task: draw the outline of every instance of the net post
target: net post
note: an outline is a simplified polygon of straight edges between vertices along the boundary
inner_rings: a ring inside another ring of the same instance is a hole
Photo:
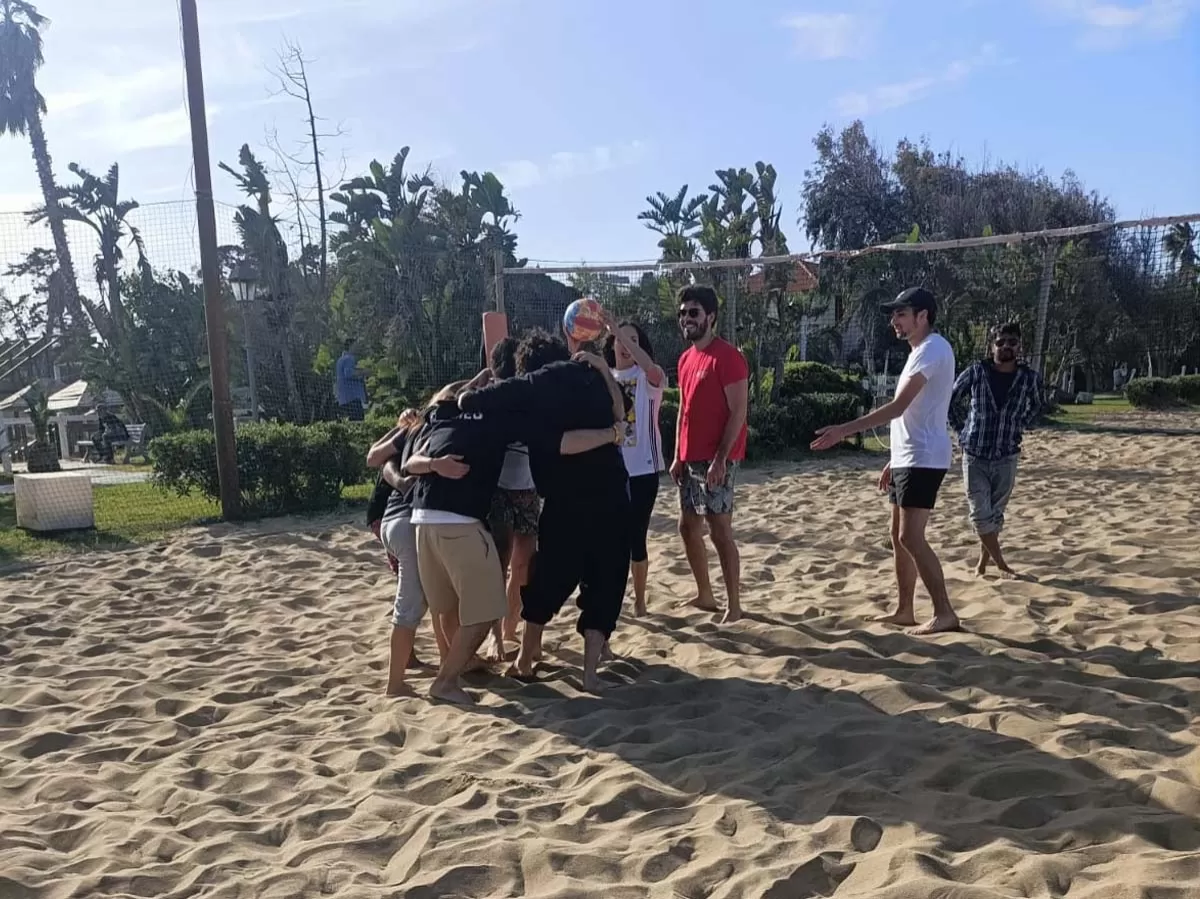
[[[504,264],[504,251],[496,247],[492,253],[493,261],[494,295],[495,311],[505,315]]]
[[[1034,351],[1031,361],[1033,370],[1044,379],[1045,354],[1048,320],[1049,301],[1054,279],[1054,270],[1061,243],[1052,239],[1047,239],[1043,249],[1043,264],[1039,288]]]
[[[185,71],[191,130],[199,247],[200,251],[210,372],[214,429],[222,517],[227,520],[239,520],[242,516],[232,405],[230,393],[228,351],[226,339],[227,325],[220,283],[215,214],[211,176],[196,0],[181,0],[180,9]]]

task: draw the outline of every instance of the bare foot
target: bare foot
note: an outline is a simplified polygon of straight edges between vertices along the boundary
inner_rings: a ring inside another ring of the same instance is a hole
[[[418,658],[414,652],[410,657],[407,670],[427,670],[433,668],[434,666]]]
[[[1000,577],[1005,580],[1016,580],[1020,579],[1019,574],[1006,564],[998,566],[1000,573]]]
[[[722,619],[721,623],[726,624],[737,622],[742,619],[743,613],[740,607],[731,607],[726,610]]]
[[[583,687],[586,692],[597,694],[601,693],[605,690],[605,685],[596,672],[590,672],[585,671],[583,675]]]
[[[504,643],[493,636],[489,638],[488,644],[484,652],[483,657],[488,663],[504,661],[506,657]]]
[[[878,623],[894,625],[904,627],[911,627],[916,625],[915,616],[911,613],[904,613],[898,612],[884,615],[874,616],[868,620]]]
[[[951,614],[949,615],[936,616],[925,624],[912,628],[907,631],[910,635],[919,636],[958,631],[962,629],[957,615]]]
[[[492,663],[486,659],[476,655],[472,659],[467,665],[465,669],[465,673],[472,673],[488,669]]]
[[[986,573],[987,567],[987,561],[981,561],[976,564],[974,569],[976,576],[982,577]]]
[[[690,607],[708,612],[716,612],[721,611],[712,598],[706,599],[697,597],[680,604],[684,606]]]
[[[429,690],[429,694],[431,698],[459,705],[470,706],[476,704],[476,700],[458,685],[452,684],[440,684],[434,681]]]
[[[386,696],[393,698],[407,698],[416,697],[417,693],[411,686],[404,682],[397,685],[389,684],[386,689]]]
[[[535,669],[535,662],[518,655],[518,658],[507,670],[505,674],[508,677],[524,681],[529,681],[534,679]]]
[[[633,617],[640,618],[647,615],[647,608],[645,600],[635,600],[633,613]]]

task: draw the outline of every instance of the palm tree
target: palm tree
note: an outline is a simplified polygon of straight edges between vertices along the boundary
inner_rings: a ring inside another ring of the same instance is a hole
[[[1191,222],[1182,222],[1172,226],[1163,239],[1163,247],[1170,257],[1176,269],[1184,276],[1195,269],[1197,260],[1197,253],[1195,247],[1197,236],[1197,232]]]
[[[80,297],[98,334],[111,345],[121,344],[126,330],[126,318],[121,295],[121,264],[124,258],[122,246],[128,240],[138,251],[138,265],[143,275],[149,275],[149,267],[141,234],[127,219],[128,215],[140,206],[137,201],[119,199],[119,167],[115,162],[101,179],[75,162],[67,167],[80,180],[77,184],[56,188],[58,199],[54,204],[36,209],[29,213],[31,222],[49,221],[54,209],[65,219],[85,224],[94,231],[98,240],[98,251],[95,261],[95,276],[106,303],[98,306]]]
[[[32,5],[24,0],[0,0],[0,133],[29,136],[58,264],[60,289],[52,290],[48,298],[48,328],[52,329],[60,323],[64,305],[77,317],[81,313],[77,281],[66,233],[42,120],[47,106],[35,83],[36,73],[44,61],[40,28],[49,21]]]
[[[661,235],[658,245],[662,251],[661,262],[690,262],[696,258],[696,244],[694,239],[701,226],[701,211],[706,199],[703,195],[687,199],[688,185],[684,184],[673,197],[660,191],[654,196],[645,198],[650,208],[638,214],[638,219],[646,223],[646,227]]]

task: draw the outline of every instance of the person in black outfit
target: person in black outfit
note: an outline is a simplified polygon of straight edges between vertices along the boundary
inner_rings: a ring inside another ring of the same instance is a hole
[[[95,409],[100,429],[92,437],[93,445],[96,450],[99,461],[111,464],[115,462],[114,444],[129,441],[129,434],[124,422],[106,407],[100,406]]]
[[[491,379],[491,370],[485,369],[468,384],[451,384],[436,396],[413,443],[417,450],[400,465],[403,476],[419,476],[412,495],[412,522],[416,527],[417,553],[425,598],[433,614],[456,619],[458,625],[450,639],[449,651],[429,691],[431,697],[461,704],[471,704],[475,700],[460,687],[459,678],[473,660],[488,632],[507,612],[504,582],[496,546],[486,524],[508,445],[519,438],[546,457],[557,457],[559,453],[585,453],[603,445],[613,445],[617,432],[611,418],[593,429],[559,429],[536,415],[460,409],[456,398],[464,386],[481,387]]]
[[[522,617],[525,623],[520,653],[509,675],[530,679],[540,655],[543,628],[556,615],[573,592],[579,588],[577,629],[585,639],[583,687],[594,692],[602,688],[597,668],[619,617],[630,566],[630,511],[627,474],[618,443],[624,439],[625,402],[603,359],[590,354],[581,354],[541,330],[525,336],[518,350],[518,377],[460,394],[459,405],[464,412],[502,415],[528,428],[531,422],[558,432],[608,427],[616,432],[616,441],[568,458],[552,451],[533,429],[516,437],[529,446],[532,477],[544,502],[538,525],[538,544],[527,583],[522,590]]]

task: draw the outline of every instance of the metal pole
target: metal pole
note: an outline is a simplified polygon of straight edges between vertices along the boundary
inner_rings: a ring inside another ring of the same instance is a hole
[[[259,406],[256,379],[256,364],[253,349],[253,337],[246,308],[248,301],[240,304],[242,313],[248,385],[249,389],[252,408],[252,420],[257,423],[259,419]]]
[[[235,521],[242,517],[241,499],[237,466],[233,412],[229,383],[229,367],[225,311],[220,285],[219,265],[208,140],[196,0],[180,0],[181,24],[191,130],[199,244],[205,303],[205,315],[209,354],[213,415],[222,518]]]
[[[494,274],[494,283],[495,311],[505,315],[504,267],[504,252],[500,249],[493,250]]]

